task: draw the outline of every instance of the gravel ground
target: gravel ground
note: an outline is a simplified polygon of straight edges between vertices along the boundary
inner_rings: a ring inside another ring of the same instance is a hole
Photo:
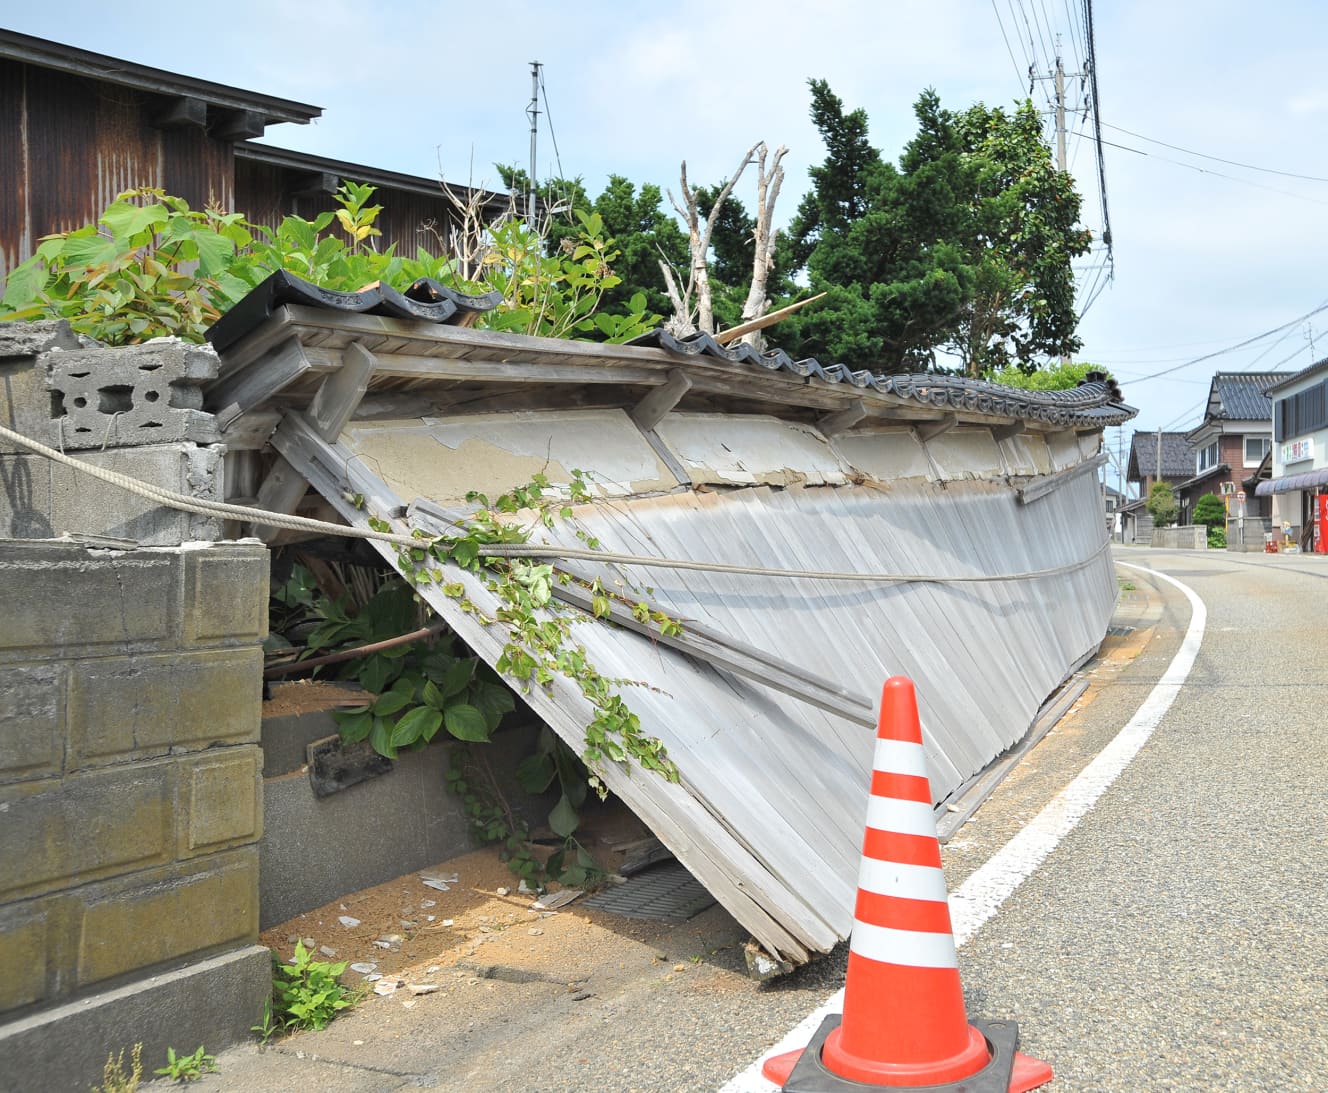
[[[1019,1020],[1024,1050],[1054,1064],[1054,1090],[1328,1090],[1328,894],[1323,868],[1328,816],[1324,638],[1328,559],[1127,550],[1119,557],[1163,570],[1192,586],[1209,606],[1209,628],[1191,680],[1142,751],[1074,831],[959,955],[972,1015]],[[591,937],[594,973],[573,992],[560,983],[457,979],[447,991],[414,1000],[373,999],[319,1034],[295,1036],[261,1053],[249,1046],[222,1053],[219,1073],[194,1086],[202,1091],[346,1090],[711,1091],[742,1069],[843,982],[844,950],[763,988],[741,975],[740,930],[717,908],[682,929],[645,940],[604,928]],[[1172,587],[1121,569],[1126,589],[1116,621],[1132,630],[1110,640],[1092,667],[1092,689],[944,849],[952,891],[1080,771],[1130,718],[1174,655],[1189,620],[1189,606]]]

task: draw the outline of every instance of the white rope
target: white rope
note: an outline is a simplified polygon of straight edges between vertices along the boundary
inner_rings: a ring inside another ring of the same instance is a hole
[[[929,583],[948,584],[993,583],[1039,579],[1073,572],[1088,567],[1111,545],[1106,540],[1096,551],[1078,562],[1046,569],[999,575],[945,576],[930,574],[867,574],[855,572],[794,570],[607,552],[560,546],[501,544],[480,545],[479,554],[484,557],[569,559],[752,576],[868,583]],[[427,547],[432,539],[378,531],[244,506],[200,499],[161,488],[72,457],[0,425],[0,437],[34,453],[172,509],[286,529],[315,532],[326,535],[381,541],[412,548]]]

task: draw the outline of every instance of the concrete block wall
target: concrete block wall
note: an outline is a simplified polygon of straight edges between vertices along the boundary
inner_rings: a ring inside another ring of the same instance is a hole
[[[201,384],[216,374],[217,360],[211,350],[168,338],[117,349],[99,348],[73,333],[63,320],[37,323],[0,323],[0,425],[84,461],[172,491],[223,501],[223,454],[213,418],[202,411]],[[107,536],[152,545],[220,539],[222,524],[211,517],[172,510],[30,452],[15,443],[0,439],[0,537],[29,538],[57,537],[66,533]]]
[[[1154,547],[1174,549],[1190,549],[1207,550],[1207,527],[1200,525],[1184,525],[1165,528],[1153,528],[1150,546]]]
[[[107,1051],[129,1045],[105,1042],[92,1021],[107,990],[125,994],[116,1018],[157,1007],[155,977],[167,972],[172,982],[190,974],[185,965],[209,958],[220,967],[221,991],[205,985],[190,1001],[133,1033],[144,1045],[145,1063],[170,1047],[197,1047],[175,1033],[202,1023],[210,1030],[209,1050],[248,1034],[270,988],[269,956],[258,946],[258,844],[262,834],[260,725],[262,650],[267,621],[268,555],[256,542],[113,551],[51,541],[0,541],[0,600],[7,608],[0,634],[0,897],[0,1090],[23,1074],[22,1088],[82,1088],[99,1075]],[[82,1046],[49,1062],[56,1070],[35,1076],[25,1059],[43,1035]]]

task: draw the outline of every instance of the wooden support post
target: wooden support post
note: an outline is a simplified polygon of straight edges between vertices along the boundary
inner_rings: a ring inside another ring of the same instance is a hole
[[[938,421],[927,423],[923,423],[913,427],[913,432],[919,443],[925,444],[955,427],[959,422],[956,414],[947,414]]]
[[[692,379],[679,369],[670,370],[667,381],[650,392],[630,411],[631,419],[644,431],[652,431],[666,415],[673,410],[693,385]]]
[[[846,431],[856,425],[869,415],[863,399],[855,399],[845,409],[823,416],[816,421],[816,428],[828,438],[833,437]]]
[[[366,392],[369,380],[377,365],[376,358],[358,342],[351,342],[344,352],[341,368],[324,379],[307,412],[307,417],[316,432],[327,442],[335,442]]]
[[[293,514],[309,488],[309,482],[295,467],[282,456],[278,456],[266,477],[259,487],[257,497],[257,507],[262,510],[286,514]],[[283,529],[256,523],[254,533],[262,542],[270,544],[280,535]]]

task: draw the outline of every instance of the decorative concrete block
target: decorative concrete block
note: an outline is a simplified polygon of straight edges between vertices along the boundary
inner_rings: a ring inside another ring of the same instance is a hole
[[[223,750],[232,753],[213,759],[196,758],[184,771],[183,816],[187,817],[180,857],[186,857],[205,851],[257,840],[261,834],[261,781],[260,752],[257,746]]]
[[[269,552],[264,546],[254,543],[218,546],[206,551],[191,551],[184,555],[183,637],[186,642],[198,643],[228,639],[256,642],[266,637],[269,588]]]
[[[0,899],[12,900],[171,861],[174,856],[175,763],[160,762],[112,768],[60,780],[18,783],[0,789],[0,812],[3,816],[4,839],[0,840]]]
[[[5,670],[4,684],[0,686],[0,783],[59,775],[63,768],[65,744],[63,732],[64,688],[64,665],[57,663],[16,665]]]
[[[79,661],[72,666],[68,710],[71,729],[69,768],[224,744],[258,743],[261,722],[262,648],[253,646],[241,649],[105,658]]]
[[[5,625],[0,627],[0,659],[34,659],[34,655],[68,657],[81,647],[110,643],[136,644],[164,641],[174,635],[178,599],[176,594],[178,557],[169,553],[138,552],[131,554],[91,551],[77,544],[34,543],[8,543],[0,562],[0,604],[5,604]]]
[[[130,878],[134,886],[108,886],[84,907],[77,951],[77,986],[84,987],[133,971],[225,945],[257,941],[258,926],[258,849],[254,846],[200,859],[196,862]]]
[[[121,348],[73,351],[43,354],[47,386],[56,395],[55,432],[63,450],[133,446],[184,441],[205,444],[217,443],[219,436],[214,416],[203,412],[201,384],[217,375],[218,359],[210,347],[192,345],[172,337]]]

